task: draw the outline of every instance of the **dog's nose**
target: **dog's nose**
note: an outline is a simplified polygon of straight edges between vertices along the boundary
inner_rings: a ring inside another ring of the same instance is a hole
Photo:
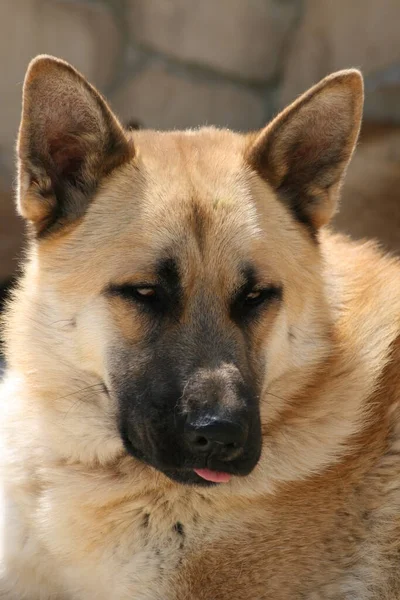
[[[248,427],[240,420],[229,420],[207,415],[193,417],[189,415],[185,423],[184,434],[186,445],[195,455],[212,455],[223,460],[231,460],[240,455],[247,438]]]

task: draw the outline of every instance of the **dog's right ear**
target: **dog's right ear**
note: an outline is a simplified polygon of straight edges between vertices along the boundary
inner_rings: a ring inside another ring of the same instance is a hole
[[[30,63],[24,82],[22,116],[17,147],[19,175],[18,208],[21,215],[31,223],[39,236],[55,231],[83,215],[101,180],[114,169],[132,158],[134,153],[133,147],[120,124],[100,94],[75,69],[65,62],[48,56],[39,56]]]

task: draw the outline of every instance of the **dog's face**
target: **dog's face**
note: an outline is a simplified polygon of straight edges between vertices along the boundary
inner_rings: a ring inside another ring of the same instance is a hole
[[[44,57],[32,62],[25,83],[23,116],[19,141],[20,174],[19,209],[35,231],[35,259],[39,267],[38,294],[51,311],[73,323],[69,349],[76,368],[95,375],[104,383],[109,402],[115,405],[118,430],[127,452],[179,482],[206,485],[251,472],[260,458],[263,434],[273,411],[267,411],[264,399],[268,384],[314,358],[317,342],[302,356],[295,337],[314,336],[314,342],[326,333],[317,228],[327,222],[336,207],[337,190],[358,134],[362,93],[360,76],[352,70],[325,80],[258,134],[242,135],[210,128],[186,132],[125,132],[100,96],[73,69],[61,61]]]

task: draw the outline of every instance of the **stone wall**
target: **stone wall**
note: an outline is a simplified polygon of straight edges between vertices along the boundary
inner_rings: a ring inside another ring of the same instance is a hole
[[[1,0],[0,5],[0,51],[3,58],[0,82],[1,111],[0,116],[0,278],[12,269],[14,252],[20,238],[10,202],[4,203],[13,182],[14,164],[14,147],[20,112],[22,83],[27,62],[38,53],[50,53],[70,61],[104,92],[124,123],[137,119],[149,128],[178,128],[214,124],[244,130],[260,127],[282,106],[330,71],[351,66],[362,67],[367,77],[366,118],[387,122],[400,122],[400,39],[398,35],[400,0],[228,0]]]

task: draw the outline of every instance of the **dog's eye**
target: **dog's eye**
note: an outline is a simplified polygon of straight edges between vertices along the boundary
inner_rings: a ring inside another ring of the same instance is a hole
[[[156,296],[156,291],[154,288],[150,287],[138,287],[140,288],[136,288],[136,293],[141,297],[146,298],[150,298]]]
[[[110,286],[109,291],[111,294],[116,295],[125,299],[139,303],[146,306],[157,308],[162,298],[162,294],[159,286],[143,285],[138,286],[127,284],[119,285]]]
[[[139,287],[135,286],[130,287],[130,289],[124,291],[129,293],[124,295],[129,295],[132,299],[147,305],[155,305],[160,298],[160,294],[156,287],[148,286],[141,286]]]
[[[259,305],[265,301],[270,299],[275,296],[275,292],[271,287],[266,289],[254,290],[247,294],[244,299],[244,305],[247,307],[254,307]]]
[[[245,304],[249,306],[256,305],[263,301],[263,290],[254,290],[246,295],[245,300]]]
[[[266,306],[275,301],[280,301],[282,298],[282,288],[279,286],[272,285],[268,287],[257,289],[251,289],[248,291],[242,291],[238,296],[232,306],[231,311],[232,318],[238,321],[246,320],[256,313],[257,309]]]

